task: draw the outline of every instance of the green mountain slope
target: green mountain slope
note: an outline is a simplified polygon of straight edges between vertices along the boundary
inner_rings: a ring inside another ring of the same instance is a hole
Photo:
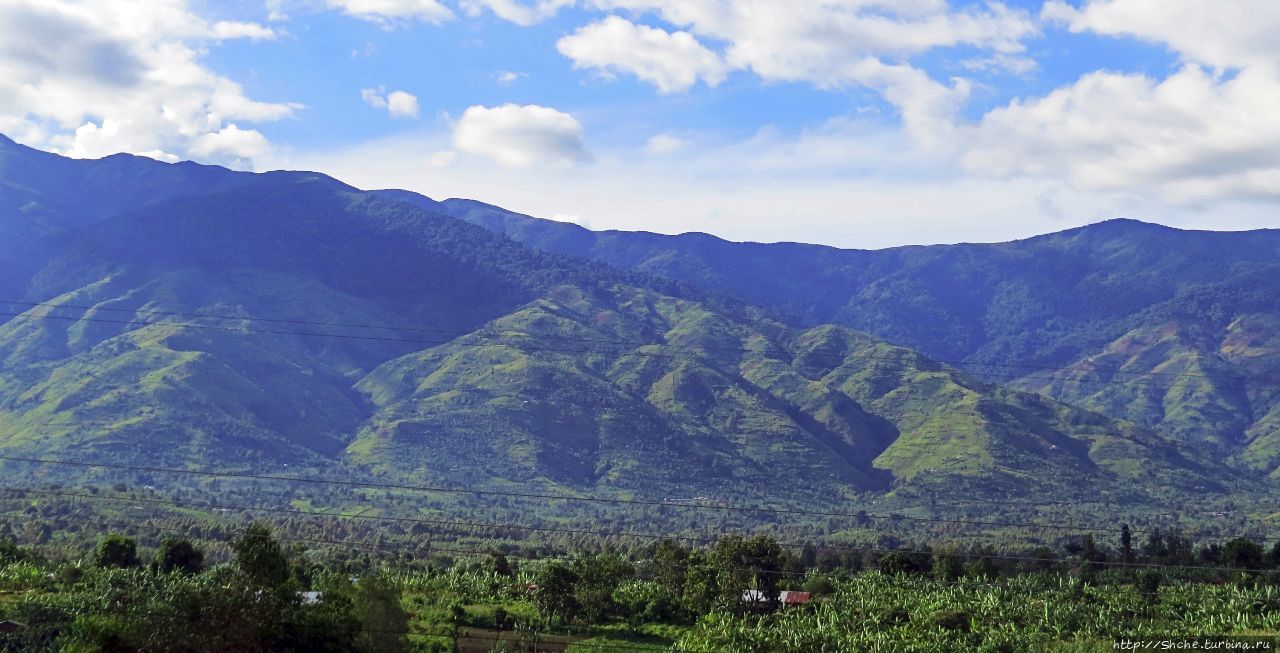
[[[619,267],[694,283],[705,290],[743,298],[803,327],[829,322],[855,328],[953,363],[987,379],[1038,392],[1156,428],[1183,443],[1201,445],[1252,470],[1276,472],[1279,455],[1274,385],[1280,377],[1274,356],[1257,351],[1241,354],[1234,341],[1266,339],[1267,326],[1280,318],[1280,230],[1228,233],[1182,231],[1128,220],[1117,220],[1016,242],[854,250],[790,243],[733,243],[700,233],[669,236],[640,232],[593,232],[574,225],[536,219],[470,200],[435,201],[400,192],[386,196],[434,208],[541,249],[585,257]]]
[[[382,365],[356,385],[378,409],[348,450],[356,460],[410,473],[460,479],[493,476],[493,468],[505,470],[503,480],[546,481],[577,486],[646,487],[686,493],[792,495],[799,491],[882,490],[906,484],[945,488],[963,482],[990,492],[1062,491],[1069,479],[1123,478],[1145,486],[1203,483],[1203,477],[1169,445],[1148,432],[1032,395],[1005,390],[864,334],[830,326],[797,332],[769,320],[740,321],[709,311],[701,304],[628,287],[593,293],[563,286],[518,311],[490,323],[482,332],[430,350],[409,354]]]
[[[1212,485],[1218,468],[1185,455],[1152,432],[1030,394],[1008,390],[860,332],[829,326],[797,330],[754,310],[637,273],[525,247],[479,227],[388,197],[359,192],[319,174],[240,175],[229,187],[137,205],[45,235],[0,324],[0,451],[138,463],[276,469],[289,465],[369,467],[399,479],[443,478],[469,484],[535,483],[656,496],[737,496],[831,504],[857,493],[913,487],[986,493],[1078,493],[1081,483],[1121,482],[1135,493],[1191,484]],[[143,176],[173,167],[132,158]]]

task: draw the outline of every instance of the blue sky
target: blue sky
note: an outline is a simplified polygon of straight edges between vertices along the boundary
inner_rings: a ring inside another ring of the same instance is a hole
[[[1020,237],[1121,216],[1197,228],[1233,229],[1275,226],[1280,176],[1280,48],[1271,42],[1280,20],[1276,3],[1128,0],[989,2],[849,0],[780,3],[762,0],[9,0],[0,4],[0,30],[32,39],[0,49],[0,69],[10,73],[0,90],[0,130],[25,143],[79,157],[126,151],[168,160],[192,159],[251,169],[319,169],[362,187],[405,187],[436,197],[469,196],[530,214],[608,228],[710,232],[734,239],[807,241],[859,247]],[[45,32],[69,35],[57,50],[36,39]]]

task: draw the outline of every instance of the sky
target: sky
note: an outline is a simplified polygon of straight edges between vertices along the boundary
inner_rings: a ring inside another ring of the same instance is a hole
[[[406,188],[438,199],[466,196],[527,214],[605,229],[708,232],[734,240],[815,242],[847,247],[1008,240],[1123,216],[1185,228],[1242,229],[1280,226],[1280,15],[1275,0],[1052,0],[1009,3],[929,0],[0,0],[0,132],[28,145],[80,158],[126,152],[172,161],[187,159],[250,170],[303,169],[325,172],[361,188]]]

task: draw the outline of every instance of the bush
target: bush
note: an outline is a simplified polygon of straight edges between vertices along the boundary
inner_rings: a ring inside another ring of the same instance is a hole
[[[836,585],[828,576],[810,576],[803,584],[803,591],[809,592],[814,598],[832,595],[836,590]]]
[[[131,539],[118,534],[109,534],[100,541],[95,552],[94,559],[95,566],[102,568],[132,568],[140,565],[135,542]]]
[[[933,613],[929,619],[930,623],[946,630],[969,632],[971,625],[971,616],[967,611],[961,610],[944,610]]]

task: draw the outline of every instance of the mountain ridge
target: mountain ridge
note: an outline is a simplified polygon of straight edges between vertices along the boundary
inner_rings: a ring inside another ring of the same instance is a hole
[[[368,469],[390,478],[430,479],[481,486],[524,483],[659,496],[667,492],[729,492],[776,501],[836,502],[906,486],[944,491],[962,485],[980,492],[1074,492],[1067,478],[1131,485],[1133,495],[1156,501],[1159,487],[1215,487],[1216,463],[1149,430],[983,380],[878,338],[835,325],[797,329],[747,305],[719,302],[714,292],[580,258],[541,251],[444,214],[352,188],[322,175],[265,173],[190,196],[160,199],[138,192],[139,206],[42,239],[32,276],[17,280],[15,315],[0,323],[0,449],[29,454],[277,469],[282,465]],[[21,221],[21,211],[5,211],[0,222]],[[90,186],[75,201],[94,202]]]
[[[1171,387],[1149,392],[1163,365],[1179,365],[1173,361],[1146,365],[1143,378],[1139,365],[1085,389],[1042,381],[1042,377],[1070,377],[1069,370],[1103,357],[1121,341],[1152,329],[1179,328],[1199,343],[1196,355],[1213,359],[1209,376],[1255,376],[1280,364],[1275,346],[1244,360],[1202,343],[1227,337],[1231,324],[1261,324],[1280,311],[1268,298],[1280,295],[1280,229],[1221,232],[1179,229],[1125,217],[1007,242],[912,246],[864,250],[795,243],[738,243],[707,235],[588,230],[580,226],[534,218],[472,200],[435,201],[399,191],[401,200],[429,203],[450,214],[533,246],[684,281],[759,305],[799,327],[831,322],[862,330],[953,363],[986,378],[1088,405],[1109,415],[1162,429],[1183,440],[1190,425],[1197,441],[1215,446],[1230,442],[1225,454],[1270,471],[1280,479],[1275,397],[1261,382],[1232,385],[1198,381],[1197,410],[1184,407],[1185,392]],[[1235,333],[1234,338],[1263,338]]]

